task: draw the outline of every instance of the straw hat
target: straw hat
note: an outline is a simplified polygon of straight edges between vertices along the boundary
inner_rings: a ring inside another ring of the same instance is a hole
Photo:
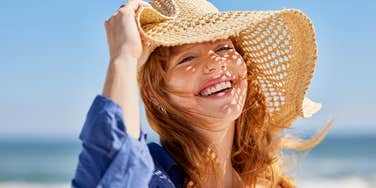
[[[231,37],[235,37],[235,43],[243,52],[243,57],[246,63],[254,63],[258,68],[257,79],[261,86],[267,101],[269,111],[271,115],[271,126],[280,127],[274,131],[278,132],[291,125],[296,118],[300,117],[307,118],[321,109],[321,104],[314,102],[305,96],[307,90],[312,78],[318,56],[314,29],[311,20],[298,9],[283,9],[275,11],[231,11],[221,12],[208,1],[204,0],[150,0],[151,7],[142,7],[137,13],[137,23],[143,40],[147,39],[150,52],[159,46],[172,46],[209,41]]]

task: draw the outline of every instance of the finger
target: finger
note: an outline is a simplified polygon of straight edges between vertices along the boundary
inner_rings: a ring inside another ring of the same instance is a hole
[[[140,1],[140,4],[147,7],[152,7],[149,3],[142,1]]]
[[[129,2],[130,1],[126,2],[119,6],[121,7],[118,8],[118,12],[121,8],[128,6]]]
[[[110,18],[105,21],[105,23],[109,23],[112,18],[113,17],[114,17],[120,12],[125,11],[121,9],[128,9],[133,10],[133,12],[137,11],[140,7],[140,6],[147,7],[152,7],[149,3],[139,0],[129,0],[129,1],[121,5],[120,5],[119,9],[115,12],[113,14]]]
[[[135,11],[141,6],[147,7],[151,7],[151,5],[150,4],[140,0],[132,0],[128,1],[126,5],[120,8],[123,9],[129,9]]]
[[[116,16],[119,12],[120,11],[116,11],[112,16],[112,17]]]
[[[150,52],[152,45],[151,41],[142,37],[141,37],[143,48],[144,49],[146,53],[150,53]]]
[[[124,5],[126,4],[123,4],[118,8],[120,9],[126,6]]]
[[[107,19],[106,19],[104,23],[105,26],[108,26],[112,17],[111,17]]]

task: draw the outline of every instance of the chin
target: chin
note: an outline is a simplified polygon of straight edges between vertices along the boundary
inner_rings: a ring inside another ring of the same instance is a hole
[[[230,110],[231,108],[231,112],[223,112],[223,111],[221,112],[217,115],[215,115],[219,118],[222,118],[224,122],[225,121],[234,121],[239,118],[242,112],[243,108],[242,106],[239,110],[236,107],[236,105],[231,105]]]

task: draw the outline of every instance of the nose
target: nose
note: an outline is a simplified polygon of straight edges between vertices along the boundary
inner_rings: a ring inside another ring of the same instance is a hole
[[[222,71],[226,70],[227,66],[226,65],[225,60],[221,59],[223,58],[218,56],[214,53],[210,53],[209,51],[209,54],[206,59],[206,61],[204,67],[204,73],[208,74],[213,73],[218,71]]]

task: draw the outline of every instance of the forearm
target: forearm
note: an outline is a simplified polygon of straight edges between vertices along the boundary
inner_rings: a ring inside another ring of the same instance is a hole
[[[123,116],[128,134],[137,139],[139,138],[140,128],[140,119],[138,101],[137,71],[137,59],[130,57],[120,57],[109,61],[109,66],[107,72],[106,80],[104,85],[102,95],[110,98],[116,102],[121,106],[123,112]]]

